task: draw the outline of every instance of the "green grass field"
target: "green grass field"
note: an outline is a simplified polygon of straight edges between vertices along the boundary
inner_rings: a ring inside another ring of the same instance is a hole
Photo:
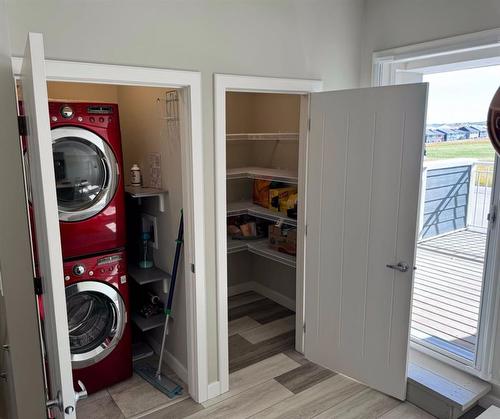
[[[488,138],[480,140],[462,140],[438,143],[426,144],[426,159],[431,160],[445,159],[462,158],[468,158],[477,159],[485,161],[494,161],[495,152]]]

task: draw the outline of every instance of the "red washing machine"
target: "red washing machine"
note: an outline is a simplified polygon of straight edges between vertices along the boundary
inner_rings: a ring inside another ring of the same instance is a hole
[[[100,256],[85,258],[64,263],[65,284],[71,356],[75,388],[79,388],[76,381],[81,380],[89,393],[92,393],[126,379],[132,375],[131,327],[129,321],[129,293],[126,272],[125,251],[119,251]]]
[[[125,209],[122,153],[118,109],[116,104],[49,102],[49,109],[53,149],[53,153],[63,258],[67,259],[111,251],[125,246]]]

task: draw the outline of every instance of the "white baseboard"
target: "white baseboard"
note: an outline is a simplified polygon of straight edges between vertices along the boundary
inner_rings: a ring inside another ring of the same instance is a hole
[[[246,282],[231,286],[228,287],[227,293],[228,297],[254,290],[254,282],[252,281],[248,281],[250,282]]]
[[[253,282],[254,286],[253,291],[258,293],[295,312],[296,310],[296,305],[295,301],[288,297],[287,297],[280,293],[257,282]]]
[[[221,394],[220,383],[219,381],[215,381],[217,382],[213,382],[208,385],[207,398],[207,400],[209,400]]]
[[[269,299],[295,312],[296,310],[296,304],[294,300],[270,288],[265,286],[258,282],[254,281],[250,281],[228,287],[228,296],[233,296],[245,292],[252,291],[256,292]]]
[[[173,355],[167,350],[165,350],[163,359],[166,364],[172,369],[183,382],[187,384],[188,382],[188,372],[186,367]],[[159,354],[161,349],[161,345],[155,340],[151,338],[146,337],[147,342],[152,348],[156,354]]]
[[[500,398],[496,396],[489,394],[481,398],[478,403],[480,406],[486,409],[493,405],[497,407],[500,407]]]

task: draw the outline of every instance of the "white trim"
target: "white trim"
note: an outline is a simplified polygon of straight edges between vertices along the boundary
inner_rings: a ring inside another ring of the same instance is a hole
[[[255,281],[252,285],[253,285],[253,291],[285,307],[294,312],[296,312],[296,301],[260,283]]]
[[[46,80],[142,86],[151,86],[180,88],[181,105],[188,118],[187,124],[181,124],[182,162],[182,175],[184,185],[189,186],[183,188],[183,203],[185,218],[185,266],[187,319],[188,383],[191,397],[198,402],[206,401],[208,392],[208,376],[205,277],[205,231],[203,155],[201,96],[201,75],[199,72],[88,63],[52,60],[45,60]],[[13,76],[19,76],[23,58],[12,57]],[[196,274],[191,272],[191,263],[196,265]]]
[[[209,400],[221,394],[220,386],[220,382],[218,381],[217,381],[209,384],[208,389],[208,400]]]
[[[228,297],[229,297],[243,293],[254,290],[253,283],[255,282],[251,281],[246,282],[228,287],[228,292],[227,290]]]
[[[432,41],[373,53],[372,86],[398,84],[398,72],[408,70],[424,73],[446,71],[453,69],[470,68],[500,63],[500,28],[447,38]],[[481,311],[475,365],[467,365],[419,345],[419,349],[455,367],[488,381],[493,380],[493,363],[500,307],[500,264],[497,260],[500,256],[500,230],[498,222],[489,227],[486,263],[484,271],[484,283],[481,304]],[[497,155],[495,167],[495,187],[492,194],[492,204],[500,205],[500,171],[496,169],[500,160]]]
[[[214,74],[214,100],[215,104],[214,115],[215,167],[216,243],[217,307],[218,341],[218,369],[221,394],[227,392],[229,388],[228,335],[227,276],[226,198],[226,91],[264,92],[273,93],[306,94],[322,90],[322,82],[317,80],[288,79],[233,75]],[[298,315],[296,321],[302,329],[303,317]]]
[[[237,295],[244,292],[253,291],[283,306],[289,309],[294,312],[296,311],[296,304],[295,300],[280,293],[256,281],[248,281],[243,283],[228,287],[228,296]]]
[[[458,36],[440,39],[428,42],[399,47],[392,49],[374,52],[372,56],[372,86],[379,86],[395,84],[396,80],[396,72],[414,67],[416,62],[432,59],[441,59],[446,56],[449,63],[456,62],[458,57],[462,56],[458,61],[482,61],[484,66],[488,64],[487,59],[497,55],[500,47],[500,28],[474,33],[466,34]],[[433,66],[427,63],[427,67]],[[413,63],[413,65],[408,66],[409,63]]]

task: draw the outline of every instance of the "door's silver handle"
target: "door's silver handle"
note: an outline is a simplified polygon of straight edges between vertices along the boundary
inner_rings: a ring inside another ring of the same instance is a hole
[[[395,265],[393,264],[387,264],[386,267],[392,269],[397,270],[404,273],[405,271],[406,273],[409,269],[410,268],[408,264],[404,262],[399,262],[399,263]]]

